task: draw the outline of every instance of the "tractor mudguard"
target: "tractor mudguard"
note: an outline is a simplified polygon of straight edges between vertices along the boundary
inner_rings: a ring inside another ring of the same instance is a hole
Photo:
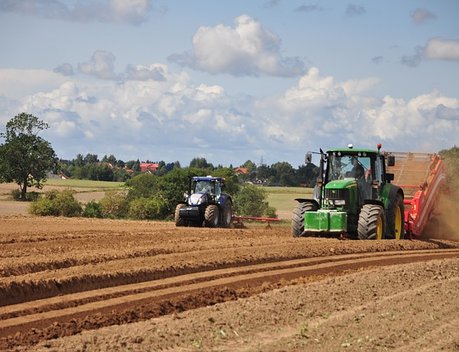
[[[304,198],[295,198],[294,200],[298,202],[299,203],[310,203],[314,205],[315,209],[319,209],[320,207],[320,206],[316,199]]]

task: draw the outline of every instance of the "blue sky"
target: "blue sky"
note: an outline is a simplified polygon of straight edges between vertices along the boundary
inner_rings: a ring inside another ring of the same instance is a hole
[[[303,163],[305,151],[348,145],[372,147],[381,142],[385,150],[434,152],[459,144],[459,1],[296,1],[279,0],[223,1],[201,0],[192,1],[138,0],[0,0],[0,126],[24,110],[49,123],[50,128],[41,135],[51,142],[59,157],[71,159],[78,153],[113,154],[120,159],[179,161],[186,166],[193,157],[205,157],[211,163],[236,166],[248,160],[269,163],[288,161],[295,167]]]

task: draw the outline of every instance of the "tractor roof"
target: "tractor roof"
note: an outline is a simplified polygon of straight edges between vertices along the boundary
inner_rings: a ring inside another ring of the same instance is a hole
[[[365,153],[376,154],[379,152],[377,151],[372,149],[362,148],[336,148],[328,150],[328,153],[340,152],[346,154],[352,154]]]
[[[220,177],[204,176],[196,176],[191,179],[194,181],[224,181],[224,178]]]

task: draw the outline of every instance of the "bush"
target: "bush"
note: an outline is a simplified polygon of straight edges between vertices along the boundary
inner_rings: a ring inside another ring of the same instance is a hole
[[[135,199],[129,203],[129,217],[142,220],[147,219],[162,219],[166,215],[167,209],[166,202],[162,199],[158,197],[151,197],[149,198],[139,198]]]
[[[47,198],[42,198],[32,203],[31,203],[29,208],[29,212],[32,214],[40,216],[57,216],[59,215],[59,211],[56,207],[52,200],[51,200]]]
[[[127,217],[128,213],[128,203],[127,199],[126,194],[122,192],[111,191],[106,193],[105,197],[100,201],[101,210],[103,217],[114,218],[122,218]]]
[[[40,197],[40,193],[38,192],[33,191],[31,192],[26,193],[26,201],[36,201]],[[12,199],[17,201],[22,200],[21,197],[21,191],[18,189],[16,189],[12,191],[11,192]]]
[[[240,191],[234,196],[235,211],[238,215],[247,216],[262,216],[266,214],[268,208],[268,204],[266,201],[266,194],[265,190],[259,187],[250,184],[242,187]]]
[[[102,218],[102,207],[99,202],[93,201],[89,201],[86,205],[83,212],[83,217],[94,218]]]
[[[80,216],[82,212],[82,208],[78,201],[74,197],[75,191],[68,189],[70,190],[65,190],[57,194],[57,195],[53,201],[59,210],[61,216],[70,217]]]
[[[276,208],[268,205],[264,215],[270,218],[278,218],[278,216],[276,212]]]
[[[65,190],[59,193],[56,189],[45,193],[43,197],[33,202],[32,203],[29,209],[30,213],[41,216],[61,216],[72,217],[81,215],[82,210],[81,206],[78,202],[74,197],[74,191],[70,190]]]

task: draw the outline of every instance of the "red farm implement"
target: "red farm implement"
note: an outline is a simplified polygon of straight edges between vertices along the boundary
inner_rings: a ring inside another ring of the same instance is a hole
[[[417,153],[391,153],[396,159],[395,165],[388,167],[388,172],[394,173],[395,177],[393,182],[398,185],[404,190],[405,196],[404,202],[405,208],[405,232],[407,237],[420,236],[423,232],[433,213],[438,202],[440,190],[446,179],[446,175],[443,163],[437,154]]]

